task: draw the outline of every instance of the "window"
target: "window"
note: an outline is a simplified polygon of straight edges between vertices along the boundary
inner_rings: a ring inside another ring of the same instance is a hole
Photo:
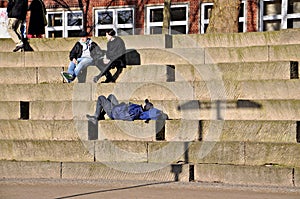
[[[209,20],[213,6],[213,3],[202,3],[201,6],[201,17],[200,30],[201,34],[204,34],[206,32],[209,22]],[[241,7],[240,5],[239,20],[239,32],[246,32],[246,0],[242,0]]]
[[[105,36],[105,34],[106,30],[115,29],[117,33],[117,35],[132,35],[134,32],[134,9],[132,8],[120,8],[118,9],[109,9],[101,10],[99,9],[95,10],[95,35],[98,36]]]
[[[259,31],[271,31],[290,28],[300,28],[300,0],[261,0],[260,3],[260,24]]]
[[[74,37],[78,36],[81,31],[83,27],[83,15],[81,11],[47,11],[47,16],[48,24],[46,28],[46,37]]]
[[[172,34],[187,34],[188,32],[188,6],[186,5],[171,5],[171,11],[170,16],[171,14],[170,24],[170,28],[169,32]],[[146,34],[161,34],[162,32],[163,20],[163,6],[158,6],[154,7],[147,7],[147,11]]]

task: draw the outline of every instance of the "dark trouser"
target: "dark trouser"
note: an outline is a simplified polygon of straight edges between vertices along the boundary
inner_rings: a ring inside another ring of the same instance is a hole
[[[117,59],[113,61],[109,62],[106,66],[103,62],[103,59],[99,60],[96,63],[97,68],[101,71],[100,74],[95,77],[97,82],[101,77],[101,76],[105,75],[106,77],[105,83],[111,82],[115,82],[118,77],[122,71],[126,66],[125,62],[121,59]],[[115,75],[113,77],[112,75],[109,71],[109,70],[114,68],[117,67],[117,71]]]
[[[106,99],[106,97],[102,95],[98,97],[96,108],[95,115],[96,118],[101,119],[101,117],[103,117],[105,113],[111,118],[111,115],[112,109],[114,106],[119,104],[118,100],[116,98],[113,94],[110,94]]]

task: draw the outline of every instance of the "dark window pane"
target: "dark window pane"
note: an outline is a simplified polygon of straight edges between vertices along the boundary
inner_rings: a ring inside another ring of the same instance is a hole
[[[68,37],[78,37],[80,32],[82,31],[80,30],[68,30]]]
[[[163,10],[162,8],[160,9],[151,9],[150,12],[150,22],[162,22],[163,20]]]
[[[263,15],[280,15],[281,13],[281,0],[277,0],[269,2],[264,2],[264,11]]]
[[[126,35],[133,35],[133,29],[131,28],[119,28],[117,31],[119,36]]]
[[[133,22],[133,11],[131,10],[127,10],[125,11],[118,11],[118,24],[132,24]]]
[[[150,30],[150,34],[162,34],[162,27],[151,27]]]
[[[60,14],[48,14],[48,27],[58,26],[62,26],[63,22],[63,20],[62,13],[58,13]]]
[[[63,36],[62,31],[49,31],[49,38],[53,38],[62,37]]]
[[[178,8],[171,8],[171,21],[186,21],[186,7],[180,7]]]
[[[287,28],[300,28],[300,18],[291,18],[293,19],[288,19],[287,22]]]
[[[106,32],[112,29],[98,29],[98,36],[106,36]]]
[[[244,24],[243,22],[239,22],[238,25],[238,32],[243,32],[244,30],[244,26],[243,28]]]
[[[267,21],[268,20],[264,21],[263,30],[264,31],[273,31],[280,30],[281,21],[279,20],[273,20]]]
[[[239,17],[244,17],[244,3],[241,3],[239,13]]]
[[[186,26],[184,25],[180,25],[182,26],[179,25],[177,26],[171,26],[171,34],[186,34]]]
[[[78,26],[82,25],[82,14],[80,13],[68,13],[67,16],[68,21],[67,24],[69,26]]]
[[[109,11],[105,11],[107,12],[98,12],[98,24],[113,24],[113,12]]]
[[[204,19],[209,19],[209,17],[210,17],[213,6],[214,5],[207,5],[206,7],[205,5],[204,15]]]

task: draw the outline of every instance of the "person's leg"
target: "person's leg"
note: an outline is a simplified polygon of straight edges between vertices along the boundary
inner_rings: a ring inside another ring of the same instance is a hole
[[[78,77],[78,75],[82,69],[83,69],[93,64],[93,59],[91,58],[80,58],[76,61],[78,61],[78,63],[74,71],[76,77],[77,75]]]
[[[14,18],[9,18],[8,20],[8,24],[7,29],[8,27],[8,32],[10,35],[12,39],[16,45],[16,47],[23,47],[22,37],[21,30],[22,20],[21,20]]]
[[[115,96],[116,95],[110,94],[107,98],[112,104],[114,106],[119,104],[118,100],[117,99]]]
[[[100,78],[104,75],[106,76],[105,84],[106,83],[111,82],[113,78],[112,74],[109,72],[110,68],[110,67],[109,63],[108,65],[105,65],[103,62],[103,60],[99,60],[101,61],[97,61],[96,64],[97,68],[101,71],[100,72],[97,76],[95,76],[93,80],[96,84]],[[103,71],[105,71],[106,69],[107,71],[103,73]]]
[[[70,61],[70,64],[69,64],[67,72],[72,75],[74,76],[75,75],[75,71],[76,65],[73,61]]]

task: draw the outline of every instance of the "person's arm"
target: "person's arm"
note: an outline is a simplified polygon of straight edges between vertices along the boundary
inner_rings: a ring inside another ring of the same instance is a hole
[[[75,64],[74,59],[77,60],[77,59],[80,55],[79,54],[80,46],[79,42],[75,42],[77,43],[75,44],[70,52],[69,57],[70,61],[73,61]]]
[[[115,40],[110,42],[108,42],[107,47],[107,51],[106,55],[108,59],[112,61],[115,60],[123,55],[124,55],[126,48],[125,50],[125,45],[124,41],[120,38],[119,37],[115,37]]]

